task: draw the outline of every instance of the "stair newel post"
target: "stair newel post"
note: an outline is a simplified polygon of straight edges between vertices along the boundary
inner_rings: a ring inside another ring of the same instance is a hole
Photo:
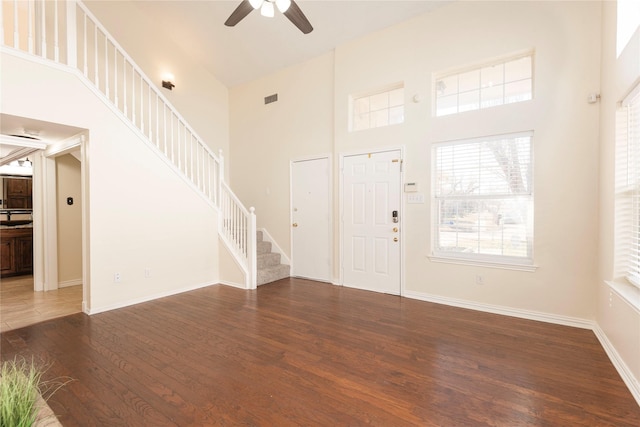
[[[254,207],[250,207],[249,212],[249,229],[247,230],[248,236],[247,258],[249,274],[249,289],[257,289],[257,233],[255,209]]]

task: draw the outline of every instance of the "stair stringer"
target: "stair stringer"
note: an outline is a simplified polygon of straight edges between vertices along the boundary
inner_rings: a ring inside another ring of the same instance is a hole
[[[291,266],[291,261],[290,259],[277,243],[275,239],[271,236],[265,228],[258,228],[257,231],[263,231],[263,240],[272,243],[272,251],[281,255],[281,259],[282,263]],[[291,275],[291,270],[290,273]]]

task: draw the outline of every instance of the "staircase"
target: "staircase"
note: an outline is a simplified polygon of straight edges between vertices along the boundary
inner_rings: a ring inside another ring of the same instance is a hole
[[[281,255],[278,253],[272,252],[272,243],[264,240],[262,231],[257,231],[257,284],[258,286],[285,278],[290,277],[290,266],[281,263]]]
[[[247,210],[225,182],[224,161],[221,151],[217,154],[202,140],[155,84],[139,67],[80,0],[15,0],[2,2],[0,6],[0,49],[5,52],[29,57],[43,63],[51,63],[76,75],[150,147],[218,212],[218,231],[222,241],[243,270],[246,289],[256,289],[256,248],[254,244],[256,217],[253,207]],[[260,284],[288,276],[288,266],[271,265],[272,259],[266,256]],[[286,266],[287,275],[282,276]]]

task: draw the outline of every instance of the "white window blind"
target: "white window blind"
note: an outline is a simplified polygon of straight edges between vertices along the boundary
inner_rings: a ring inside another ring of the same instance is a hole
[[[616,120],[616,192],[615,241],[616,277],[625,277],[636,286],[640,287],[640,86],[638,86],[623,102],[617,113]]]
[[[434,238],[433,253],[435,257],[453,258],[500,263],[532,264],[533,228],[532,142],[532,132],[435,144],[433,148],[434,170],[433,178]]]

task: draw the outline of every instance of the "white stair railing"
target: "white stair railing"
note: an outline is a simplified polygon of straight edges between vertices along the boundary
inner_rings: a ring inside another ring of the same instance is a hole
[[[2,0],[0,11],[0,44],[4,49],[15,50],[77,70],[100,94],[104,101],[121,114],[162,155],[214,206],[220,211],[219,233],[244,270],[247,288],[255,288],[255,233],[255,214],[245,208],[224,181],[223,156],[215,154],[93,15],[80,0]]]

